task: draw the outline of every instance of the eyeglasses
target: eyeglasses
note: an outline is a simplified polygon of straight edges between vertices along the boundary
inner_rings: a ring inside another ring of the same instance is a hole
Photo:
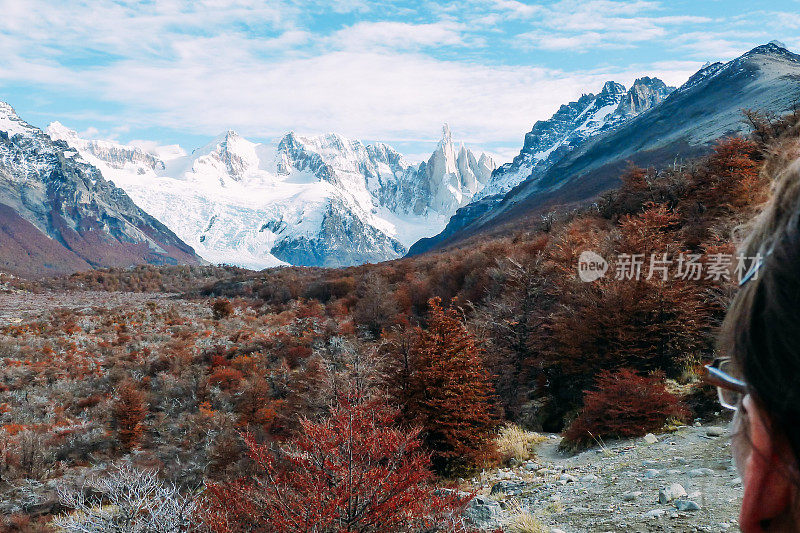
[[[732,362],[729,358],[717,358],[709,365],[705,365],[706,372],[705,381],[717,387],[720,404],[725,408],[736,411],[742,399],[748,392],[746,383],[732,376],[730,372],[734,372],[734,368]]]

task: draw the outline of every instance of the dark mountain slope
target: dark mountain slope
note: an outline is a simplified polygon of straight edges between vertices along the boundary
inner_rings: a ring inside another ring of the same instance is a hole
[[[716,63],[703,68],[667,98],[614,131],[591,138],[563,158],[540,177],[534,175],[509,192],[499,204],[484,207],[468,206],[456,214],[442,234],[418,243],[411,248],[411,254],[441,248],[467,237],[518,218],[544,212],[555,206],[584,202],[617,185],[621,172],[630,161],[642,166],[660,166],[708,152],[714,141],[724,136],[738,134],[747,130],[742,111],[748,109],[778,113],[790,110],[800,99],[800,56],[793,54],[776,42],[756,48],[727,64]]]

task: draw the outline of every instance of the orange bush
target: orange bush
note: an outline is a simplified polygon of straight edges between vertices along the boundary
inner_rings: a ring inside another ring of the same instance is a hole
[[[662,374],[657,373],[651,376],[641,376],[631,369],[621,369],[616,372],[601,372],[597,380],[596,390],[590,390],[585,392],[583,409],[564,434],[565,441],[576,447],[583,447],[591,445],[602,438],[626,438],[640,436],[661,429],[670,418],[681,418],[689,413],[676,396],[668,392],[665,387]]]

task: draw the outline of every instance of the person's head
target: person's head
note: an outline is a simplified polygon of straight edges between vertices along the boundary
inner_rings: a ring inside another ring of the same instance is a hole
[[[783,172],[776,182],[773,198],[754,224],[739,252],[748,257],[764,256],[763,263],[741,287],[729,311],[721,330],[720,351],[730,358],[735,375],[744,383],[747,392],[740,397],[735,421],[734,454],[744,485],[744,497],[740,517],[740,526],[745,533],[756,531],[800,531],[797,521],[800,516],[800,427],[800,162]]]

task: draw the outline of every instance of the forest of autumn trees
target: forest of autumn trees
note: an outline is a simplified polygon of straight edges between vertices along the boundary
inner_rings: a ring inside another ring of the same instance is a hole
[[[182,292],[181,297],[132,300],[131,306],[52,311],[35,320],[0,327],[0,492],[7,494],[99,461],[132,460],[191,494],[203,494],[201,513],[216,531],[289,531],[311,519],[304,510],[315,509],[317,531],[381,531],[384,523],[399,531],[424,531],[430,520],[443,520],[452,531],[461,527],[449,512],[461,502],[442,503],[434,485],[497,463],[494,438],[501,425],[512,422],[533,430],[563,432],[570,446],[587,446],[602,438],[625,437],[658,430],[667,423],[706,417],[714,410],[713,391],[698,381],[698,366],[714,356],[714,334],[735,289],[733,264],[726,276],[691,278],[644,271],[640,279],[619,279],[614,275],[623,254],[655,254],[675,272],[686,267],[681,258],[693,256],[707,268],[714,255],[734,253],[733,230],[751,218],[769,196],[771,177],[784,161],[796,158],[797,116],[779,119],[750,114],[754,137],[721,139],[708,156],[658,169],[628,168],[619,187],[585,206],[522,219],[444,251],[378,264],[332,270],[290,267],[256,273],[225,267],[142,267],[88,272],[40,283],[19,283],[21,291],[90,289]],[[590,284],[578,280],[576,267],[580,253],[589,249],[610,260],[608,276]],[[34,532],[32,523],[11,530]]]

